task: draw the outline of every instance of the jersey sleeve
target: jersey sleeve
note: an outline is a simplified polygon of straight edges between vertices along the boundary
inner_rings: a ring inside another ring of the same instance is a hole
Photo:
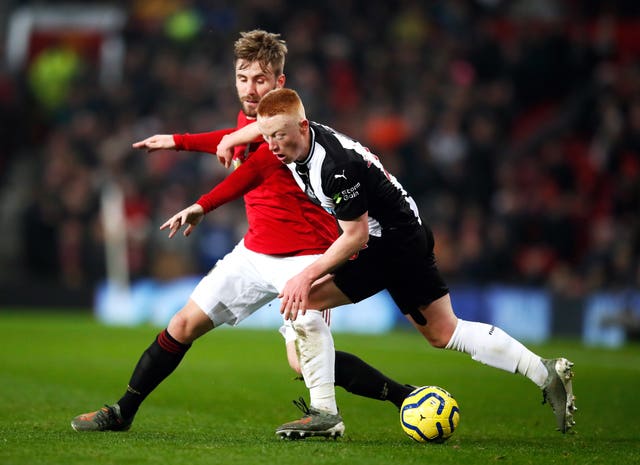
[[[350,160],[343,164],[339,165],[322,173],[323,179],[323,189],[333,201],[335,217],[339,220],[344,220],[348,221],[359,217],[363,214],[368,211],[368,201],[365,186],[365,177],[361,174],[362,169],[359,163]]]
[[[267,144],[263,143],[258,148],[246,161],[238,166],[233,172],[217,185],[208,193],[201,196],[196,203],[202,206],[206,213],[224,204],[241,197],[262,183],[278,169],[282,168],[282,164],[271,152],[268,148]]]
[[[217,147],[223,137],[224,136],[235,131],[235,128],[228,128],[230,129],[225,129],[202,133],[190,134],[191,133],[179,134],[173,134],[173,138],[177,150],[196,151],[215,154],[217,150]]]

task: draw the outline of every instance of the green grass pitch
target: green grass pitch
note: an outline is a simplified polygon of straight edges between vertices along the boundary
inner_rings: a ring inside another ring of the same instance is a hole
[[[391,376],[405,383],[441,385],[455,396],[461,407],[461,422],[453,437],[443,445],[414,443],[400,430],[398,412],[392,404],[359,398],[337,388],[338,402],[347,427],[344,439],[336,440],[281,441],[274,436],[274,427],[299,415],[290,400],[306,394],[303,384],[295,380],[286,362],[283,341],[277,331],[253,331],[234,328],[216,330],[197,341],[178,369],[144,403],[130,432],[76,433],[68,426],[72,417],[118,399],[125,388],[135,362],[160,329],[147,326],[133,328],[103,327],[87,315],[0,311],[2,345],[0,353],[0,465],[73,464],[153,465],[246,464],[439,464],[640,464],[640,346],[629,346],[619,350],[589,349],[576,342],[561,342],[531,347],[542,356],[564,355],[575,362],[574,384],[578,405],[576,434],[562,435],[556,431],[550,406],[541,406],[541,392],[525,378],[480,365],[463,354],[433,349],[416,333],[400,331],[384,335],[335,335],[336,347],[357,354]]]

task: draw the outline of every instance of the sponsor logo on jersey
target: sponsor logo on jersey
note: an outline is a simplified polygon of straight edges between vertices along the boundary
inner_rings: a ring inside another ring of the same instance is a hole
[[[345,174],[345,169],[344,171],[343,169],[342,174],[334,174],[334,179],[343,178],[346,182],[347,178]]]
[[[361,185],[360,181],[353,186],[348,188],[341,191],[340,194],[336,194],[341,196],[341,200],[347,200],[355,198],[355,197],[359,196],[359,193],[358,189],[359,189]]]

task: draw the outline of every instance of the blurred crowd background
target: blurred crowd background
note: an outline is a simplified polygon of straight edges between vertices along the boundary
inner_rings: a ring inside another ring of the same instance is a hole
[[[640,278],[640,2],[629,0],[433,0],[326,0],[322,2],[274,0],[227,1],[137,0],[78,4],[72,11],[105,4],[122,14],[120,59],[101,64],[96,52],[101,39],[61,32],[34,37],[27,58],[17,65],[9,60],[9,34],[12,16],[22,8],[61,10],[61,2],[4,1],[0,7],[0,222],[0,303],[11,301],[11,294],[53,300],[52,288],[83,303],[106,274],[100,196],[106,181],[116,182],[124,191],[130,278],[151,277],[162,280],[205,272],[243,236],[247,224],[241,200],[211,213],[192,237],[168,239],[158,225],[213,187],[227,172],[208,154],[176,152],[145,153],[131,149],[131,143],[156,133],[199,132],[233,126],[239,106],[234,86],[232,46],[240,31],[258,28],[280,33],[288,44],[287,85],[301,92],[309,118],[332,126],[366,143],[412,194],[435,233],[439,266],[451,284],[510,284],[543,287],[572,298],[605,289],[638,289]]]

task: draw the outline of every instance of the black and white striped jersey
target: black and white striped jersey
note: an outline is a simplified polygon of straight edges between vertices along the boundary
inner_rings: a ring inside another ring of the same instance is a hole
[[[300,188],[316,203],[320,205],[340,220],[352,220],[367,212],[369,216],[369,235],[380,237],[384,230],[420,225],[419,213],[415,203],[394,176],[386,171],[377,157],[361,144],[327,126],[310,121],[311,146],[309,154],[303,161],[287,164]]]

